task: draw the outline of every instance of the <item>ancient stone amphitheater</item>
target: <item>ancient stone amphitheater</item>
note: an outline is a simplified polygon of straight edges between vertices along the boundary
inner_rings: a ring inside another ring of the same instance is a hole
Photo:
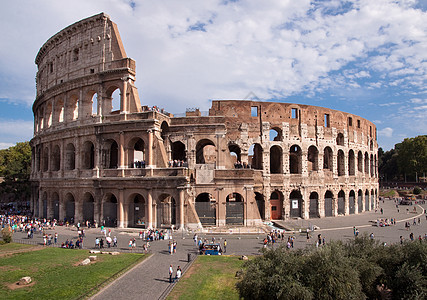
[[[245,101],[214,101],[207,115],[194,108],[179,117],[155,107],[142,106],[135,85],[135,61],[127,57],[117,27],[106,14],[102,13],[75,23],[54,35],[41,48],[35,60],[38,67],[37,78],[37,95],[33,106],[34,118],[34,137],[31,141],[32,151],[32,208],[36,216],[76,222],[94,221],[103,222],[108,226],[157,228],[175,226],[175,228],[217,226],[257,226],[267,220],[309,219],[361,213],[376,208],[378,196],[377,145],[375,125],[359,116],[326,108],[298,104]]]

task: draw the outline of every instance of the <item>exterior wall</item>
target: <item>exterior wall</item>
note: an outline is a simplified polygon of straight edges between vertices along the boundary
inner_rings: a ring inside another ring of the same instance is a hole
[[[198,111],[187,113],[186,117],[175,117],[167,112],[142,106],[135,86],[135,62],[126,56],[116,25],[103,13],[71,25],[55,35],[44,44],[37,56],[37,96],[33,106],[35,121],[32,143],[33,165],[31,177],[33,184],[32,207],[36,216],[84,222],[88,220],[120,227],[140,226],[151,227],[249,226],[259,226],[263,220],[299,218],[321,217],[363,212],[377,206],[378,185],[376,128],[374,124],[358,116],[325,108],[298,104],[243,101],[213,101],[208,116],[202,117]],[[120,90],[120,109],[112,111],[112,95],[115,88]],[[351,204],[349,200],[353,191],[355,203]],[[98,99],[94,105],[93,97],[96,93]],[[362,195],[362,202],[358,201],[359,191]]]

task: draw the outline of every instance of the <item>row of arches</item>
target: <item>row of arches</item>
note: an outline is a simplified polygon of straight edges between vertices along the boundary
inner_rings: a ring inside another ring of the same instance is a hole
[[[98,91],[91,89],[85,93],[72,93],[66,96],[58,96],[53,100],[47,102],[39,107],[35,113],[35,131],[37,132],[50,127],[55,124],[73,121],[82,118],[87,118],[92,116],[109,114],[120,110],[121,91],[119,86],[113,85],[106,90],[103,97],[98,96]]]

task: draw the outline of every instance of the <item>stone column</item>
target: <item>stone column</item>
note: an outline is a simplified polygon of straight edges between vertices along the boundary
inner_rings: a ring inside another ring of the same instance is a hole
[[[148,132],[148,147],[147,163],[146,161],[147,167],[152,168],[153,166],[153,129],[150,129],[146,132]]]
[[[184,187],[179,189],[179,227],[182,231],[184,228],[184,211],[185,193],[185,189]]]
[[[124,169],[125,167],[125,156],[124,139],[124,132],[122,131],[120,131],[119,136],[119,169]]]
[[[117,224],[119,228],[124,228],[125,226],[125,220],[124,201],[124,189],[119,189],[118,209],[118,220]]]
[[[153,208],[152,193],[150,189],[147,194],[146,211],[147,228],[153,228],[153,212],[152,210]]]

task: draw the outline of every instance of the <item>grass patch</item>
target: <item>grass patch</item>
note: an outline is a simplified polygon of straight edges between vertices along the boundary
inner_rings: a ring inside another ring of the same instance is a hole
[[[243,262],[236,256],[199,256],[188,271],[185,274],[174,288],[168,298],[169,300],[176,299],[239,299],[238,292],[235,286],[238,279],[235,276],[236,272],[242,268]]]
[[[34,248],[34,245],[30,245],[15,243],[7,243],[5,244],[0,244],[0,254],[7,253],[7,252],[19,250],[24,249]]]
[[[57,248],[47,248],[42,250],[25,252],[7,256],[0,259],[0,283],[0,299],[75,299],[87,293],[93,288],[104,282],[117,273],[129,267],[145,257],[141,254],[121,254],[117,256],[107,255],[97,255],[98,260],[94,263],[84,266],[78,266],[78,263],[90,255],[88,250],[76,250]],[[14,283],[24,276],[30,276],[34,282],[33,285],[17,289],[9,289]]]

